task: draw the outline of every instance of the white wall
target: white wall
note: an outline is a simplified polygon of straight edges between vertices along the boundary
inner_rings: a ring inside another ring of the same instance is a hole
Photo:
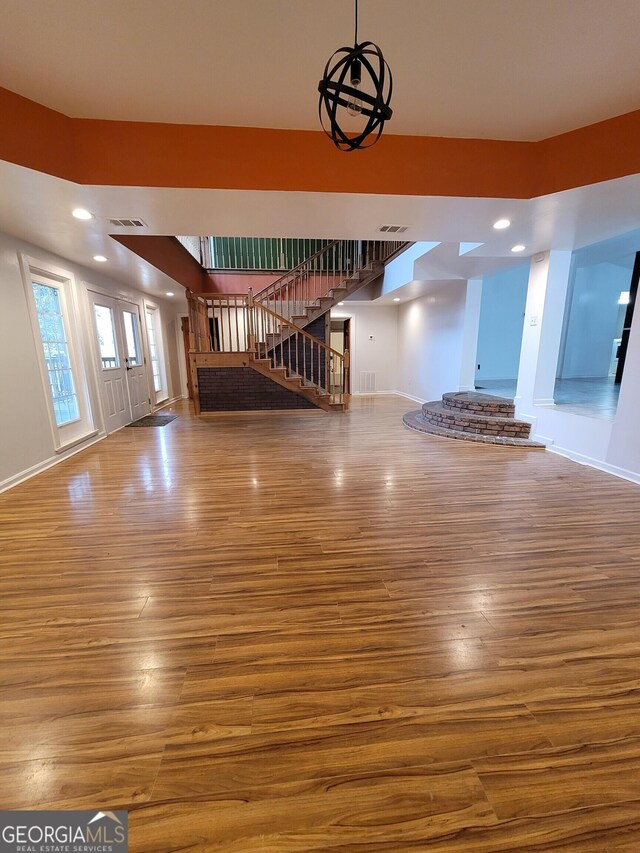
[[[45,392],[40,374],[36,346],[29,317],[26,296],[19,265],[19,253],[43,263],[64,269],[75,276],[80,307],[79,324],[85,319],[86,303],[85,282],[112,295],[142,304],[146,294],[101,274],[8,235],[0,233],[0,398],[2,402],[2,417],[0,421],[0,489],[13,484],[29,474],[43,469],[71,452],[77,452],[78,446],[65,453],[56,454],[47,412]],[[154,297],[149,300],[159,306],[162,319],[169,397],[181,396],[180,369],[178,359],[176,319],[180,302],[174,303]],[[94,377],[93,349],[88,353],[91,331],[85,325],[80,331],[94,424],[99,436],[103,435],[97,387]]]
[[[480,365],[476,370],[476,381],[481,384],[482,380],[516,380],[518,372],[529,270],[529,263],[525,265],[483,277],[476,363]]]
[[[361,373],[375,372],[375,392],[392,392],[397,390],[397,327],[398,309],[394,306],[378,306],[368,303],[347,301],[344,306],[332,309],[331,316],[337,318],[351,318],[351,384],[352,394],[361,393]]]
[[[386,295],[402,287],[416,278],[415,264],[418,259],[439,245],[438,242],[417,241],[411,245],[385,266],[381,287],[380,295]]]
[[[400,305],[398,317],[398,379],[397,390],[420,401],[437,400],[445,391],[458,391],[460,380],[464,338],[464,324],[467,281],[453,281],[440,286],[430,294]]]

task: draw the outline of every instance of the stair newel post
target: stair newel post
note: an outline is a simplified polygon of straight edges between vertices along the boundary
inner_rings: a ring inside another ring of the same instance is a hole
[[[264,323],[263,312],[260,305],[257,305],[255,309],[256,313],[256,342],[259,359],[263,357],[263,353],[262,348],[264,340],[263,327]]]
[[[342,389],[340,402],[342,402],[346,399],[348,383],[350,375],[350,351],[345,348],[342,361],[342,380],[341,387]]]
[[[190,290],[186,290],[186,295],[188,304],[189,324],[189,345],[190,351],[195,351],[197,348],[197,318],[194,306],[194,295]]]
[[[287,362],[285,366],[287,370],[286,376],[291,376],[291,334],[287,338]],[[282,347],[284,350],[284,342]]]
[[[239,305],[237,297],[235,297],[234,300],[235,327],[236,331],[236,346],[238,351],[243,351],[243,344],[247,345],[245,341],[241,341],[241,333],[239,319]],[[242,300],[242,304],[244,307],[244,297]]]
[[[255,311],[254,306],[254,300],[252,288],[249,288],[246,299],[246,307],[245,326],[247,338],[246,345],[249,352],[255,355],[256,351],[256,343],[254,319],[254,315]]]

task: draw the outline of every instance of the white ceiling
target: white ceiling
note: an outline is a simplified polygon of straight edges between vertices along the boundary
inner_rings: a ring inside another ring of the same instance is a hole
[[[0,31],[0,85],[76,117],[289,128],[317,128],[317,84],[330,53],[352,40],[352,0],[87,0],[9,0],[3,3]],[[360,37],[379,42],[394,73],[393,118],[387,128],[392,133],[535,140],[640,108],[639,0],[360,0]]]
[[[640,229],[640,174],[529,200],[216,190],[94,186],[83,186],[5,162],[0,162],[0,229],[78,263],[95,268],[127,284],[158,295],[174,288],[173,281],[108,236],[112,233],[123,234],[253,236],[376,239],[381,236],[377,229],[383,221],[410,226],[404,237],[411,242],[430,241],[444,244],[421,259],[419,271],[421,281],[460,279],[482,275],[550,248],[575,249]],[[107,220],[114,216],[141,217],[149,226],[144,229],[114,229]],[[71,209],[81,206],[93,212],[96,217],[87,223],[72,218]],[[510,229],[495,232],[491,224],[503,216],[512,220]],[[457,246],[462,241],[482,244],[460,258]],[[621,244],[626,252],[638,247],[638,235],[632,235]],[[518,242],[527,247],[525,252],[515,257],[509,249]],[[96,265],[91,256],[101,253],[109,258],[108,264]]]

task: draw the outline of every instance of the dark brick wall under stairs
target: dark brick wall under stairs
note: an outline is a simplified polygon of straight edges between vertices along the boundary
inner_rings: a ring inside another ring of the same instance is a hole
[[[318,409],[313,403],[248,367],[198,367],[198,378],[201,412],[276,410],[289,409]]]
[[[325,355],[323,351],[319,353],[317,348],[313,347],[313,365],[312,361],[312,348],[308,342],[305,346],[304,339],[301,335],[297,340],[297,355],[295,345],[290,337],[281,345],[276,346],[271,353],[272,364],[284,364],[300,374],[312,379],[316,383],[320,383],[321,378],[324,385],[325,373]],[[326,315],[321,315],[305,327],[305,331],[322,342],[326,343]],[[306,372],[302,369],[303,361],[306,365]]]

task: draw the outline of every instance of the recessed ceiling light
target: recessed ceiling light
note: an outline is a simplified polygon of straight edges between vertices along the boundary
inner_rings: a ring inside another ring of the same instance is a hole
[[[93,256],[93,260],[100,263],[104,263],[107,262],[107,258],[103,255],[98,254]]]
[[[344,306],[344,302],[341,302],[337,303],[337,307]]]
[[[511,248],[511,252],[516,253],[518,253],[524,251],[526,247],[522,244],[516,244]]]
[[[509,227],[511,223],[509,219],[503,218],[498,220],[493,224],[493,228],[497,230],[501,230],[505,229]]]
[[[83,208],[77,208],[72,211],[72,215],[76,218],[82,220],[89,220],[93,218],[93,214],[92,214],[87,210]]]
[[[395,302],[399,302],[400,300],[400,298],[398,297],[394,297],[393,300]]]
[[[174,296],[174,292],[166,292],[165,296],[170,297]]]

